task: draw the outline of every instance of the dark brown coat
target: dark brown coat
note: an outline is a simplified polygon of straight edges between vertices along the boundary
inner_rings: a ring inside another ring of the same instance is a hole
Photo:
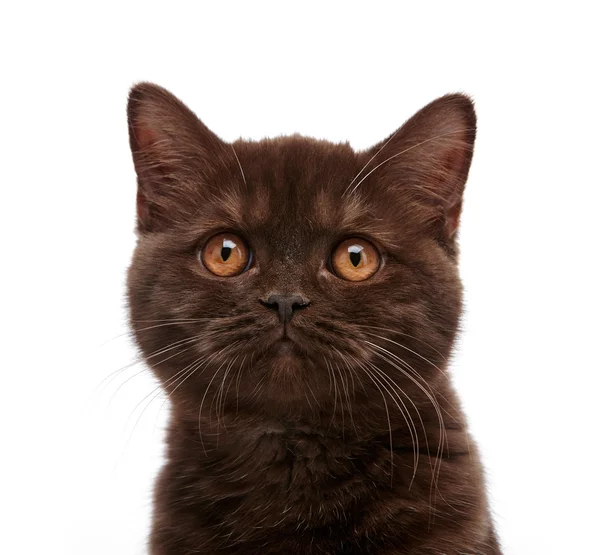
[[[141,350],[169,396],[172,405],[166,464],[157,482],[151,548],[152,555],[231,554],[341,554],[416,555],[500,554],[487,504],[481,466],[446,371],[458,327],[461,310],[461,287],[457,270],[456,230],[475,137],[475,115],[469,98],[451,94],[428,105],[388,139],[366,152],[356,152],[348,146],[296,136],[253,142],[225,143],[212,133],[180,102],[160,87],[142,83],[132,89],[128,111],[132,152],[138,177],[138,244],[129,273],[128,289],[132,327]],[[219,232],[236,233],[253,253],[248,269],[230,278],[210,273],[198,254],[209,239]],[[330,252],[347,237],[359,237],[374,245],[380,256],[379,271],[363,282],[347,281],[333,274]],[[272,294],[299,295],[308,304],[283,323],[265,300]]]

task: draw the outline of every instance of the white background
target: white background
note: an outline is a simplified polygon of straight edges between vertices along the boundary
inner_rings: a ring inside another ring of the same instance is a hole
[[[3,4],[0,20],[0,112],[1,367],[0,552],[8,554],[144,554],[153,479],[161,463],[162,429],[168,406],[150,396],[156,385],[140,363],[102,380],[138,358],[126,335],[123,277],[133,248],[135,177],[129,154],[125,110],[128,88],[138,80],[152,80],[174,91],[223,139],[254,138],[297,132],[365,148],[388,135],[421,106],[446,92],[465,91],[475,98],[480,130],[465,199],[461,238],[467,309],[463,334],[453,365],[455,381],[486,463],[494,513],[506,555],[600,553],[598,376],[599,300],[598,242],[600,113],[598,17],[590,3],[481,2],[405,3],[219,2],[206,3],[70,4],[51,2]]]

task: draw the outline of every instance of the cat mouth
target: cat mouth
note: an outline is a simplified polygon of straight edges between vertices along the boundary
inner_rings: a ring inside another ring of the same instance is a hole
[[[291,340],[291,339],[287,337],[283,337],[275,342],[273,346],[276,350],[278,354],[286,355],[290,355],[295,354],[297,348],[295,342]]]
[[[297,364],[311,364],[311,353],[307,351],[302,333],[288,325],[277,325],[272,328],[261,341],[262,345],[259,347],[257,356],[254,360],[258,363],[273,368],[278,367],[282,364],[286,367],[296,367]]]
[[[297,339],[296,333],[288,326],[284,325],[277,332],[272,342],[271,342],[269,350],[279,355],[288,356],[300,355],[301,353],[300,345]]]

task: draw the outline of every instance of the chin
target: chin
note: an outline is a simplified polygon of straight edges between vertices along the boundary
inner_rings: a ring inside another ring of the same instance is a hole
[[[316,402],[315,393],[327,389],[328,385],[327,379],[322,380],[320,376],[327,376],[327,370],[318,368],[313,359],[308,355],[294,342],[288,339],[284,339],[276,342],[256,360],[256,386],[253,392],[253,396],[263,410],[276,413],[303,412],[311,411]]]

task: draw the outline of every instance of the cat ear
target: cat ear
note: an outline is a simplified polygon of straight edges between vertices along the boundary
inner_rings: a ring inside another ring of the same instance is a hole
[[[476,132],[476,117],[472,101],[466,95],[453,94],[439,98],[422,109],[386,140],[373,147],[367,154],[368,158],[374,157],[368,166],[381,165],[373,176],[377,182],[402,194],[404,201],[408,197],[421,225],[432,228],[441,240],[452,241],[458,227],[464,188],[471,163]]]
[[[195,114],[173,95],[164,89],[151,83],[140,83],[131,89],[127,108],[130,144],[135,168],[138,177],[137,208],[138,230],[143,232],[160,230],[191,209],[190,201],[198,192],[199,187],[211,173],[211,168],[225,144],[200,121]]]

